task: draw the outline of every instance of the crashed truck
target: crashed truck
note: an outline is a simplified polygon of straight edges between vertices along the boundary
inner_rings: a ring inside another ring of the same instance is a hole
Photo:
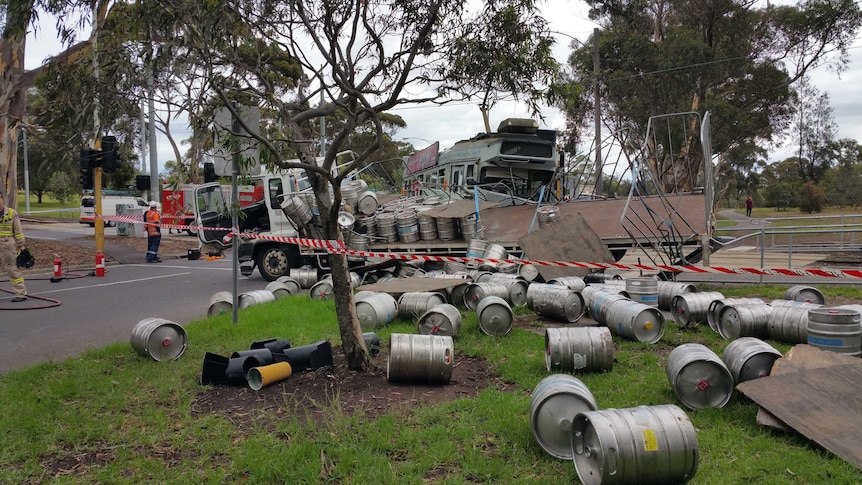
[[[402,189],[368,190],[368,180],[380,171],[370,163],[341,186],[344,207],[338,219],[347,249],[379,253],[462,257],[477,256],[477,242],[504,248],[507,253],[493,258],[555,261],[608,262],[621,259],[630,249],[641,249],[648,261],[657,264],[691,264],[706,258],[715,246],[709,236],[712,202],[709,187],[682,192],[666,189],[655,169],[655,141],[636,156],[626,172],[631,181],[628,196],[602,198],[573,192],[572,167],[566,165],[557,148],[556,131],[539,129],[534,120],[513,119],[502,121],[496,133],[481,133],[440,152],[437,143],[405,159]],[[263,200],[241,208],[238,230],[248,236],[261,235],[324,239],[312,190],[302,169],[291,169],[251,176],[251,184],[263,188]],[[249,277],[256,268],[267,282],[289,274],[291,269],[312,266],[327,271],[329,253],[324,249],[254,237],[242,237],[238,250],[241,273]],[[197,222],[206,229],[198,232],[201,242],[226,248],[231,220],[229,205],[217,183],[198,186],[194,199]],[[710,186],[708,116],[703,120],[695,113],[687,113],[700,125],[703,167],[700,179]],[[545,280],[579,272],[572,268],[542,266],[540,273]],[[351,268],[380,267],[355,254],[349,257]],[[674,146],[671,139],[658,145]],[[672,159],[680,154],[663,152]],[[378,179],[371,186],[381,187]]]

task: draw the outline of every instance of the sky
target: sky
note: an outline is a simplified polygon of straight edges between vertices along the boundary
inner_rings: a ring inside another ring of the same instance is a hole
[[[477,102],[457,102],[444,106],[406,106],[391,110],[406,120],[407,127],[399,132],[394,138],[412,143],[418,150],[438,140],[444,150],[459,140],[471,137],[485,130]],[[811,77],[813,84],[822,92],[829,93],[834,119],[838,127],[838,138],[849,138],[862,141],[862,97],[859,86],[862,86],[862,33],[849,52],[851,59],[850,68],[839,76],[822,67],[815,70]],[[597,25],[587,18],[588,6],[581,0],[550,0],[542,3],[542,11],[557,39],[554,55],[563,64],[570,52],[569,45],[573,38],[585,43]],[[62,47],[53,28],[53,20],[47,19],[40,23],[39,31],[28,34],[25,68],[32,69],[41,64],[44,59],[61,51]],[[498,103],[490,113],[490,124],[493,129],[506,117],[529,118],[531,114],[524,106],[512,101]],[[546,107],[541,111],[544,118],[541,128],[562,130],[565,126],[565,118],[557,109]],[[159,166],[163,168],[165,161],[175,158],[164,136],[160,135],[157,144]],[[791,146],[770,149],[769,161],[781,160],[793,155],[794,150]],[[182,139],[190,137],[190,130],[174,129],[175,138]],[[664,113],[649,113],[644,116],[656,115]],[[792,3],[779,0],[772,3]]]

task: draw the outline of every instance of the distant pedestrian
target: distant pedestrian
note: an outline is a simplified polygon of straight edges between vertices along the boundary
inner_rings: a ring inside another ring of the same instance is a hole
[[[6,208],[3,194],[0,191],[0,271],[7,273],[15,295],[10,301],[15,302],[21,302],[27,300],[27,294],[23,276],[16,262],[17,254],[25,249],[25,238],[17,212],[11,208]]]
[[[149,209],[144,215],[145,231],[146,229],[148,244],[146,258],[147,263],[158,263],[162,261],[158,256],[158,252],[161,240],[160,223],[160,214],[158,208],[158,202],[152,200],[149,204]]]
[[[746,214],[747,218],[752,216],[752,211],[754,202],[752,196],[748,196],[747,200],[746,201]]]

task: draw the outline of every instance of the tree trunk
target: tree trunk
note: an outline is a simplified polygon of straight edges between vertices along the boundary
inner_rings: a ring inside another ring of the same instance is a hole
[[[357,317],[348,268],[346,255],[340,254],[334,254],[329,256],[333,283],[333,292],[339,329],[342,342],[342,348],[349,370],[363,371],[371,368],[372,364]]]
[[[24,114],[26,87],[21,85],[21,78],[24,71],[24,59],[26,35],[25,30],[30,18],[29,11],[27,15],[8,17],[11,13],[7,10],[7,22],[18,22],[18,25],[7,25],[0,43],[0,88],[0,144],[0,181],[3,185],[6,196],[6,204],[13,208],[17,208],[17,158],[18,126]]]

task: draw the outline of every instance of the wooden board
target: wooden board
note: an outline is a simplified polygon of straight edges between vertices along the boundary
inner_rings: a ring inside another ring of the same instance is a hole
[[[569,213],[560,215],[551,223],[541,228],[537,228],[531,233],[525,235],[519,239],[519,245],[524,251],[525,259],[561,261],[598,262],[613,262],[614,260],[608,248],[580,213]],[[583,276],[590,272],[588,269],[538,266],[539,271],[545,281],[562,276]]]
[[[469,216],[476,213],[476,202],[471,199],[462,199],[440,204],[429,210],[422,212],[423,216],[438,218],[459,218]],[[480,214],[483,214],[483,211],[500,205],[496,202],[480,201],[479,204]]]
[[[814,369],[804,369],[783,375],[771,376],[744,382],[736,386],[741,392],[795,430],[858,468],[862,469],[862,447],[859,440],[862,435],[862,385],[862,358],[855,363]]]
[[[782,359],[776,360],[771,371],[773,376],[791,373],[806,369],[813,369],[845,364],[852,364],[858,362],[856,358],[834,352],[821,350],[815,347],[805,344],[799,344],[790,349]],[[755,420],[759,424],[782,430],[789,430],[788,426],[766,410],[760,408]]]
[[[381,282],[361,286],[356,290],[363,291],[373,291],[394,294],[400,294],[410,292],[439,291],[464,284],[472,283],[472,279],[455,280],[457,279],[431,278],[411,277],[409,278],[399,278],[394,280]]]

